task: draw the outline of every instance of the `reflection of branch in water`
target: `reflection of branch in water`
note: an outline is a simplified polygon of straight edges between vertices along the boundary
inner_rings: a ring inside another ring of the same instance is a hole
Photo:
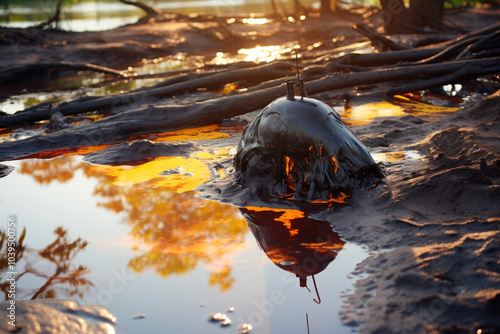
[[[311,275],[313,282],[313,283],[318,300],[314,299],[313,300],[318,304],[322,303],[321,302],[321,298],[319,294],[318,289],[316,284],[314,275]]]
[[[7,242],[8,238],[6,232],[0,229],[0,273],[2,276],[8,271],[13,271],[9,269],[9,257],[10,249],[7,253],[11,242]],[[22,233],[18,240],[17,240],[14,253],[15,253],[15,263],[17,264],[23,257],[25,248],[23,244],[26,233],[26,228],[24,228]],[[6,281],[0,284],[0,290],[5,294],[5,300],[9,299],[8,298],[9,290],[10,286],[10,282]],[[16,276],[16,281],[21,277],[24,273],[22,273]]]
[[[87,288],[94,285],[83,276],[89,272],[87,268],[81,265],[77,267],[73,266],[72,262],[74,258],[80,251],[84,250],[88,243],[80,238],[71,242],[68,238],[67,231],[61,227],[57,227],[54,232],[58,236],[55,240],[41,251],[29,252],[55,265],[55,272],[51,274],[39,269],[32,267],[35,262],[35,258],[24,258],[25,263],[23,272],[18,270],[19,274],[16,277],[16,281],[26,274],[31,274],[35,276],[46,280],[44,284],[35,291],[31,299],[52,298],[56,298],[56,290],[53,286],[57,285],[60,290],[62,285],[69,284],[70,288],[67,291],[67,295],[83,297],[82,287]],[[25,247],[23,243],[26,232],[25,228],[17,243],[16,252],[16,264],[19,265],[21,259],[23,259]],[[0,261],[0,271],[3,275],[7,270],[7,259],[3,257],[6,252],[2,251]],[[0,231],[0,249],[4,250],[5,241],[7,240],[5,232]],[[7,300],[8,282],[0,284],[1,289],[5,295]]]

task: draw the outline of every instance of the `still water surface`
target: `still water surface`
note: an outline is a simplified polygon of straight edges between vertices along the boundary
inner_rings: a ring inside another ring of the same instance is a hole
[[[136,22],[145,13],[134,6],[124,4],[118,1],[108,0],[82,0],[65,7],[62,12],[61,29],[75,31],[96,31],[112,29],[122,25]],[[271,2],[267,0],[211,0],[175,1],[158,0],[154,1],[143,1],[151,6],[155,6],[165,12],[171,12],[188,14],[193,13],[200,13],[220,15],[229,15],[272,12]],[[13,27],[26,27],[34,24],[33,22],[47,20],[52,14],[54,10],[51,4],[46,1],[27,1],[22,5],[5,3],[4,7],[0,9],[0,25],[5,25]],[[293,0],[275,0],[276,4],[279,10],[291,12],[294,7]],[[301,5],[308,6],[316,2],[312,0],[302,0]]]
[[[50,287],[57,298],[77,298],[83,304],[100,304],[109,308],[118,319],[116,327],[118,333],[200,332],[209,333],[236,333],[239,323],[252,323],[256,333],[306,333],[306,312],[309,318],[310,328],[314,333],[349,332],[341,325],[338,313],[342,302],[341,291],[352,288],[354,279],[347,276],[367,254],[360,245],[337,243],[338,256],[315,278],[321,298],[321,304],[314,303],[316,297],[310,276],[307,283],[312,292],[300,286],[297,276],[274,265],[259,247],[246,222],[238,208],[196,198],[194,192],[188,189],[199,182],[203,172],[198,166],[191,167],[195,174],[174,180],[162,180],[155,171],[154,162],[133,167],[94,166],[81,161],[80,156],[63,156],[48,160],[32,159],[7,163],[17,169],[10,175],[0,180],[0,211],[5,215],[17,215],[18,230],[26,229],[25,245],[31,249],[42,249],[55,239],[54,230],[61,225],[67,232],[69,243],[79,238],[90,243],[71,260],[72,269],[82,264],[90,273],[83,275],[95,286],[56,284]],[[17,282],[21,299],[28,299],[44,284],[44,280],[27,274]],[[56,267],[33,252],[25,257],[32,267],[50,276]],[[229,307],[234,307],[234,312],[228,313],[234,324],[224,328],[207,320],[209,313],[226,312]],[[71,294],[76,291],[82,293],[80,297]],[[284,220],[277,219],[272,223],[279,224]],[[133,318],[143,314],[144,318]]]
[[[359,277],[350,274],[368,254],[362,245],[347,243],[333,231],[330,223],[311,219],[306,212],[273,208],[237,207],[196,197],[195,188],[214,177],[211,167],[217,162],[234,157],[235,147],[220,144],[241,136],[242,126],[228,127],[209,126],[158,135],[155,140],[181,143],[189,141],[203,143],[198,150],[185,157],[161,157],[132,166],[95,165],[83,161],[81,155],[68,153],[51,159],[27,159],[3,163],[16,168],[10,175],[0,179],[0,208],[4,221],[13,214],[18,222],[18,235],[26,228],[24,244],[28,249],[18,264],[18,271],[27,273],[17,282],[17,299],[46,298],[76,299],[83,305],[98,304],[107,307],[117,318],[116,329],[118,333],[157,333],[164,332],[189,333],[236,333],[240,324],[251,323],[255,333],[307,333],[306,322],[307,313],[311,333],[349,333],[350,329],[342,325],[339,315],[345,293],[354,293],[353,284]],[[383,101],[378,104],[358,105],[358,117],[368,121],[374,115],[403,113],[402,107]],[[375,160],[393,161],[419,158],[415,152],[374,153]],[[207,320],[210,314],[227,311],[232,306],[235,312],[227,313],[233,323],[228,328]],[[353,120],[352,106],[340,110],[346,121]],[[413,108],[429,112],[433,108],[424,104],[412,103]],[[59,250],[47,247],[56,240],[55,231],[59,232]],[[47,284],[60,268],[66,268],[51,284]],[[86,151],[99,150],[103,147],[93,147]]]

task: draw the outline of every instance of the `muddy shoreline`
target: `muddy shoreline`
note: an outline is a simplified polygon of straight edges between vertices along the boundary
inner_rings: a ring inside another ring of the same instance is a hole
[[[356,283],[356,291],[347,297],[341,316],[343,323],[362,333],[476,333],[480,329],[485,333],[497,333],[500,329],[500,321],[497,315],[500,308],[500,282],[498,269],[500,249],[500,134],[500,91],[478,103],[437,120],[430,121],[424,117],[408,116],[379,118],[368,125],[353,127],[354,131],[369,148],[371,152],[397,152],[415,150],[422,155],[417,159],[406,159],[381,163],[386,179],[371,192],[356,191],[345,206],[336,206],[311,214],[315,219],[330,221],[334,230],[346,241],[366,245],[373,254],[359,265],[354,274],[369,274]],[[264,202],[238,186],[231,178],[213,182],[200,187],[202,197],[229,203],[237,206],[256,205],[275,207],[293,207],[297,204],[275,199]],[[224,166],[231,172],[231,160]]]
[[[339,216],[332,214],[336,221],[343,221],[333,226],[348,240],[363,243],[378,252],[360,265],[360,270],[372,275],[358,282],[356,292],[348,298],[343,317],[347,325],[352,325],[364,333],[476,333],[480,329],[485,333],[497,333],[500,329],[500,322],[497,316],[500,308],[500,283],[498,269],[500,249],[500,187],[500,115],[499,111],[500,91],[479,103],[434,122],[420,124],[416,119],[404,117],[395,122],[405,121],[409,126],[390,129],[390,120],[379,121],[360,131],[370,131],[360,136],[367,142],[391,138],[391,148],[416,149],[423,155],[423,159],[401,163],[388,163],[384,167],[388,179],[372,194],[363,195],[354,205]]]

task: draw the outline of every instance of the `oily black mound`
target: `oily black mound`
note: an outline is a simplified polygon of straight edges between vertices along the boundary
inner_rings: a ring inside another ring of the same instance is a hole
[[[244,186],[249,187],[253,192],[282,197],[313,201],[344,200],[355,189],[369,189],[382,178],[383,174],[365,147],[331,107],[320,101],[312,98],[288,96],[277,99],[264,108],[260,114],[245,128],[237,150],[234,165],[238,182]]]

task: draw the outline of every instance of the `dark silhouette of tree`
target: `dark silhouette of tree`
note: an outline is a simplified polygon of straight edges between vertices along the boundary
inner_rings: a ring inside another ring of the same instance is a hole
[[[384,13],[384,27],[387,33],[406,33],[425,32],[425,29],[441,30],[445,28],[443,21],[443,7],[446,0],[411,0],[408,9],[405,5],[402,0],[379,0]]]
[[[333,14],[333,9],[334,11],[335,7],[336,0],[332,1],[333,0],[321,0],[320,5],[321,3],[321,14],[322,16],[326,15],[330,15]]]

